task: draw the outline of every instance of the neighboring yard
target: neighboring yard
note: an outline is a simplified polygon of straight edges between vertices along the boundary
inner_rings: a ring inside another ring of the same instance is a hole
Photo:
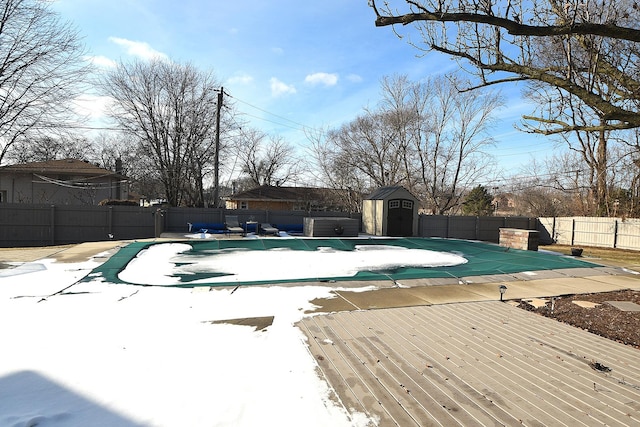
[[[640,252],[638,251],[597,247],[584,247],[580,246],[580,247],[584,249],[582,256],[587,261],[599,262],[597,259],[589,259],[592,258],[597,258],[609,265],[633,267],[640,272]],[[540,249],[553,251],[564,254],[569,255],[571,254],[571,249],[578,246],[574,246],[554,244],[552,245],[540,246]]]

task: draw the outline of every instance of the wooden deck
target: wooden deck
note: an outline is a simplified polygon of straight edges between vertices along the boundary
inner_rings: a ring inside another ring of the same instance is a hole
[[[320,372],[337,393],[339,399],[349,411],[365,413],[379,426],[572,426],[623,426],[640,425],[640,350],[614,342],[573,327],[517,308],[507,303],[491,301],[343,312],[306,318],[297,325],[307,334],[310,352],[317,362]]]

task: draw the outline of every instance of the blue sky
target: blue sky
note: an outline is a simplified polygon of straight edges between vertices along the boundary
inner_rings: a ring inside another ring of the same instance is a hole
[[[380,98],[379,82],[384,75],[405,74],[417,81],[436,73],[454,72],[457,66],[451,59],[436,53],[424,55],[392,32],[391,28],[375,28],[375,17],[366,0],[332,0],[312,1],[290,0],[180,0],[56,0],[53,8],[77,27],[96,63],[107,67],[116,61],[159,56],[182,62],[190,62],[204,70],[212,70],[236,102],[236,107],[254,127],[283,136],[293,145],[303,148],[308,144],[301,127],[315,128],[336,127],[353,119],[367,106],[374,106]],[[502,85],[501,90],[507,99],[507,107],[497,112],[500,122],[493,135],[497,143],[491,153],[510,174],[519,172],[521,166],[530,162],[530,155],[543,156],[555,145],[550,138],[528,136],[514,129],[522,114],[531,113],[531,107],[521,100],[518,88]],[[418,42],[418,34],[408,28],[399,30]],[[91,97],[91,107],[98,110],[100,103]]]

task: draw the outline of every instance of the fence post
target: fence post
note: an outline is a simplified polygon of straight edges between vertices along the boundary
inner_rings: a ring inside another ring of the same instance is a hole
[[[164,230],[164,215],[166,211],[160,208],[157,208],[154,214],[154,223],[155,233],[154,233],[156,238],[160,237]]]
[[[113,206],[108,206],[108,212],[107,219],[108,223],[107,225],[108,233],[110,236],[114,234],[113,231]]]
[[[575,218],[572,218],[571,229],[571,238],[570,245],[574,245],[575,235]]]
[[[51,205],[50,208],[50,243],[51,245],[55,245],[55,226],[56,228],[55,219],[55,205]]]
[[[615,248],[617,247],[618,223],[617,217],[615,220],[614,218],[614,222],[613,241],[613,248]]]

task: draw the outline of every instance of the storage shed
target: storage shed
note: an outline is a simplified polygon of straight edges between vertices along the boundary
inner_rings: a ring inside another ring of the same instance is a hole
[[[392,236],[401,237],[416,236],[418,233],[418,199],[414,196],[406,189],[400,186],[391,186],[378,189],[364,200],[362,211],[363,231],[367,234],[382,236]]]

